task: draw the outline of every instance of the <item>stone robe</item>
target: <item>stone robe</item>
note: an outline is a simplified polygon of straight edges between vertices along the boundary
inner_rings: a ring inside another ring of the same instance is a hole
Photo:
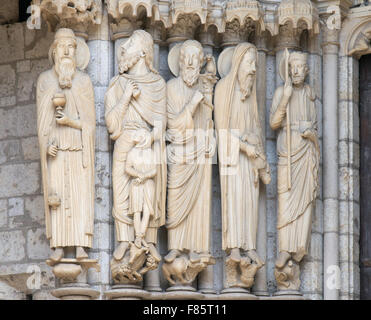
[[[198,86],[189,88],[180,77],[168,81],[167,86],[167,110],[168,120],[166,137],[169,142],[167,149],[168,159],[168,186],[167,209],[168,249],[174,249],[195,251],[199,253],[208,253],[210,246],[209,228],[210,214],[210,186],[207,180],[206,170],[205,157],[209,152],[206,147],[205,131],[208,119],[204,108],[209,108],[202,105],[198,106],[193,117],[188,106]],[[197,129],[203,129],[197,138]]]
[[[166,127],[166,85],[162,77],[151,72],[142,76],[135,76],[124,74],[117,76],[112,79],[108,90],[105,97],[105,117],[108,130],[111,134],[111,139],[115,140],[115,145],[113,155],[113,167],[112,171],[113,193],[113,216],[115,220],[117,241],[134,241],[135,237],[132,217],[130,215],[130,189],[131,177],[126,173],[125,169],[128,152],[134,147],[134,133],[139,129],[145,129],[152,132],[154,126],[162,128],[160,133],[161,139],[153,141],[153,150],[156,157],[157,173],[154,179],[155,183],[155,193],[152,206],[155,213],[149,223],[146,236],[146,241],[154,243],[157,243],[157,229],[165,223],[166,175],[166,153],[164,135],[163,133]],[[140,96],[136,98],[132,97],[126,110],[119,103],[129,79],[137,83],[141,91]]]
[[[261,128],[257,109],[256,92],[256,80],[254,84],[251,95],[246,100],[242,101],[242,94],[237,77],[239,66],[244,55],[250,46],[248,44],[238,46],[233,54],[231,71],[227,76],[218,82],[215,91],[215,123],[218,134],[218,148],[221,190],[222,212],[222,246],[223,250],[235,248],[240,248],[244,250],[256,250],[256,238],[258,223],[259,183],[255,183],[254,167],[252,161],[240,147],[240,139],[244,134],[262,144]]]
[[[54,94],[61,91],[56,72],[52,69],[41,74],[37,83],[37,99],[38,133],[40,147],[41,163],[46,219],[46,233],[52,248],[57,247],[78,246],[91,247],[94,223],[94,159],[95,137],[95,117],[94,92],[89,76],[79,71],[75,73],[71,89],[63,89],[66,99],[64,111],[71,119],[80,119],[82,126],[82,130],[63,125],[57,124],[55,116],[55,108],[52,101]],[[55,194],[60,201],[60,205],[55,209],[49,207],[48,200]],[[54,144],[58,149],[56,157],[52,157],[47,154],[48,146]]]
[[[290,101],[291,145],[291,189],[288,191],[287,166],[287,157],[288,153],[287,148],[286,113],[279,110],[278,106],[283,95],[283,86],[277,89],[274,96],[271,110],[270,123],[272,129],[279,129],[277,144],[278,161],[277,170],[278,200],[278,219],[277,223],[279,243],[279,251],[286,251],[291,253],[302,252],[307,254],[310,240],[313,207],[316,196],[318,185],[319,152],[315,143],[308,139],[302,137],[301,134],[307,129],[312,130],[315,134],[317,140],[317,120],[314,100],[315,96],[310,87],[305,84],[303,88],[299,89],[294,88]]]

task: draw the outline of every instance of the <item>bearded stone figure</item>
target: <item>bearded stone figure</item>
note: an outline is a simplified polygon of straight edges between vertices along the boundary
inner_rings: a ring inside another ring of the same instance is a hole
[[[263,146],[263,138],[258,111],[256,91],[256,75],[257,53],[256,47],[249,43],[241,43],[237,47],[224,49],[219,58],[219,72],[223,77],[218,83],[215,90],[215,122],[218,135],[218,148],[222,203],[222,248],[227,252],[226,263],[226,283],[229,288],[237,287],[244,288],[249,288],[253,285],[256,271],[265,264],[256,253],[256,237],[258,225],[259,183],[260,178],[266,184],[270,183],[270,172]]]
[[[313,89],[304,82],[309,71],[305,54],[297,52],[290,53],[286,50],[285,54],[280,63],[280,75],[285,82],[284,86],[277,89],[274,96],[270,116],[270,125],[273,130],[279,130],[277,141],[278,167],[278,219],[277,223],[279,246],[279,256],[276,261],[275,272],[279,293],[292,292],[297,294],[300,286],[300,271],[299,264],[308,251],[311,235],[312,213],[314,208],[318,184],[318,173],[320,153],[317,131],[317,117],[315,103],[315,95]]]
[[[37,84],[37,102],[38,128],[45,209],[46,234],[54,251],[50,258],[52,264],[59,262],[64,256],[66,247],[74,247],[76,251],[75,259],[80,260],[88,258],[85,248],[92,248],[92,243],[94,220],[94,157],[95,135],[95,117],[94,94],[92,84],[88,75],[78,69],[84,69],[89,61],[89,55],[88,48],[82,40],[78,41],[72,30],[62,28],[56,32],[54,42],[50,48],[49,57],[54,67],[40,75]]]
[[[167,213],[168,247],[170,251],[164,259],[163,271],[165,276],[172,285],[187,286],[191,284],[199,272],[215,261],[210,254],[211,164],[210,160],[215,150],[215,140],[211,134],[213,128],[211,99],[213,86],[216,80],[215,75],[207,70],[216,70],[215,62],[212,56],[208,57],[209,65],[206,66],[206,73],[200,74],[204,59],[204,53],[201,44],[194,40],[189,40],[172,48],[168,58],[170,69],[177,77],[167,82],[167,114],[168,118],[166,138],[169,143],[167,147],[168,163],[168,184]]]
[[[115,220],[116,236],[119,245],[114,252],[111,264],[112,276],[116,283],[136,283],[141,281],[144,273],[157,267],[161,257],[156,248],[158,228],[165,223],[166,171],[165,146],[164,133],[166,126],[166,85],[163,79],[153,67],[153,40],[150,34],[142,30],[136,30],[128,40],[122,44],[118,53],[119,69],[119,74],[112,79],[105,97],[105,119],[111,139],[115,141],[113,157],[113,169],[112,173],[113,191],[113,216]]]

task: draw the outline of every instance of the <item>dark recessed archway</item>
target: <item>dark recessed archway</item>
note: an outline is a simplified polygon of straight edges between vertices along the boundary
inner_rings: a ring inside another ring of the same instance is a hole
[[[360,289],[361,299],[371,300],[371,195],[371,110],[371,54],[361,57],[359,65],[360,81],[359,80],[360,100],[359,108],[360,116],[360,265],[361,287]]]

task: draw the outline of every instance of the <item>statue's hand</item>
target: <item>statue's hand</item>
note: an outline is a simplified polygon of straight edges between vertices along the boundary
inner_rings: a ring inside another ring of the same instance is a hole
[[[247,156],[254,159],[258,157],[258,152],[256,147],[252,145],[248,144],[245,144],[244,149],[245,152]]]
[[[138,86],[134,81],[130,80],[128,80],[126,85],[125,92],[125,96],[130,100],[131,97],[136,95],[137,92],[139,92],[139,90]]]
[[[202,100],[203,102],[204,96],[199,90],[196,90],[196,91],[192,98],[192,103],[197,106]]]
[[[284,90],[283,94],[286,99],[290,99],[291,95],[292,95],[293,89],[291,79],[287,79],[287,81],[286,81],[284,86]]]
[[[308,129],[306,130],[305,131],[305,132],[301,134],[302,137],[308,139],[312,140],[316,137],[315,136],[312,130]]]
[[[47,150],[48,155],[53,156],[51,157],[56,157],[57,153],[57,149],[58,150],[56,146],[54,145],[50,145]]]
[[[58,109],[56,116],[56,121],[59,125],[70,126],[71,124],[71,120],[63,111],[59,110]]]

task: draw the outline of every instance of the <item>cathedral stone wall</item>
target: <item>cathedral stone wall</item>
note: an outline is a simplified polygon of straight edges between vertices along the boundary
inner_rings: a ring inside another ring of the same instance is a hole
[[[57,285],[50,267],[44,264],[51,252],[45,233],[44,211],[37,132],[37,120],[35,90],[38,75],[51,67],[48,57],[48,51],[55,35],[43,21],[40,29],[29,29],[26,22],[0,25],[0,298],[27,299],[55,299],[48,292]],[[320,191],[316,200],[316,208],[313,218],[310,251],[302,263],[301,290],[307,299],[324,299],[325,273],[324,256],[331,248],[325,247],[325,232],[335,232],[338,237],[339,264],[341,272],[339,299],[359,299],[359,136],[358,99],[358,59],[348,55],[347,40],[355,29],[356,22],[344,15],[340,38],[338,68],[338,127],[339,185],[338,208],[339,226],[338,230],[327,229],[329,216],[325,213],[323,183],[325,168],[322,156],[320,163]],[[112,39],[111,20],[105,8],[101,24],[90,29],[87,41],[92,58],[86,71],[91,77],[94,88],[96,113],[95,208],[94,241],[90,257],[100,260],[101,272],[89,271],[89,284],[101,292],[101,300],[112,284],[109,263],[116,245],[112,214],[112,157],[113,145],[110,141],[104,119],[104,96],[111,78],[117,73],[116,47],[119,40]],[[258,107],[265,124],[266,150],[272,173],[272,182],[266,188],[261,188],[261,205],[258,239],[264,244],[258,245],[258,251],[265,259],[266,265],[258,274],[253,292],[264,292],[271,295],[277,290],[274,275],[274,265],[277,254],[277,175],[276,134],[269,128],[269,112],[272,102],[274,91],[282,82],[277,72],[278,59],[282,52],[278,49],[279,37],[266,34],[265,43],[262,47],[258,36],[251,40],[258,48],[262,63],[258,65],[258,74],[266,74],[262,100],[264,104]],[[324,127],[332,124],[323,118],[324,96],[329,93],[324,91],[323,74],[326,70],[323,47],[325,33],[322,28],[314,36],[304,32],[300,40],[300,49],[308,53],[310,73],[307,82],[315,88],[319,128],[319,135],[322,151]],[[220,190],[218,168],[216,163],[213,167],[212,202],[212,252],[217,264],[212,267],[214,289],[218,292],[223,289],[224,277],[224,254],[221,248],[221,223]],[[172,78],[167,61],[168,51],[172,44],[163,35],[156,42],[158,70],[166,81]],[[226,32],[220,32],[211,50],[216,60],[226,45],[220,40]],[[167,252],[165,228],[161,228],[159,236],[160,253],[164,256]],[[260,1],[268,12],[275,10],[280,1]],[[161,286],[164,291],[168,286],[161,274]],[[369,9],[361,19],[371,21]],[[200,33],[198,28],[191,37],[200,39]],[[138,26],[150,30],[151,26]]]

